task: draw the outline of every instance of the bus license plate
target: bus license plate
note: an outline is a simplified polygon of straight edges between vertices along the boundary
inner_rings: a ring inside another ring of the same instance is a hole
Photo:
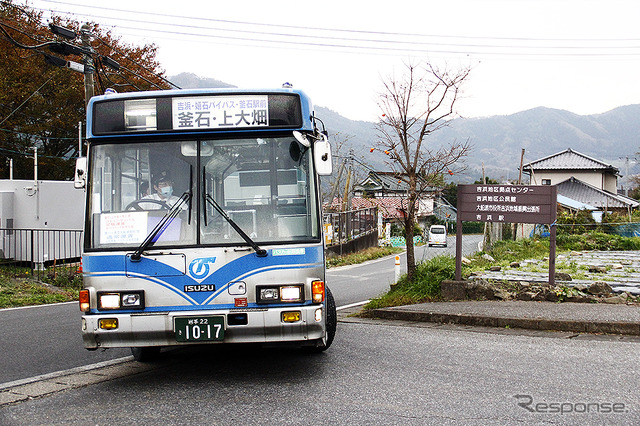
[[[183,342],[192,341],[215,341],[224,339],[224,317],[220,316],[210,316],[208,317],[176,317],[174,321],[174,327],[177,341]]]

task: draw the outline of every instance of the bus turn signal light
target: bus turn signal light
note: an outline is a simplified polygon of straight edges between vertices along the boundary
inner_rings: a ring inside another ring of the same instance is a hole
[[[325,293],[325,286],[323,281],[313,281],[312,284],[312,299],[313,303],[321,303],[324,301]]]
[[[90,309],[90,299],[89,290],[85,289],[79,291],[79,306],[81,311],[84,312],[88,312]]]

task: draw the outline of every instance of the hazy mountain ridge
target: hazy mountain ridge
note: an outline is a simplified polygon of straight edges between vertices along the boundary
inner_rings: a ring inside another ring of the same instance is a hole
[[[468,166],[467,175],[457,177],[462,181],[472,181],[481,176],[483,162],[486,175],[496,179],[517,178],[521,149],[525,149],[525,164],[570,148],[619,168],[622,174],[626,173],[625,163],[621,158],[634,158],[636,152],[640,150],[640,104],[619,107],[605,113],[590,115],[580,115],[564,110],[540,107],[508,115],[473,118],[459,118],[451,121],[448,126],[430,136],[429,145],[435,147],[446,145],[452,142],[470,140],[473,150],[465,160]],[[344,157],[351,149],[353,154],[375,169],[386,171],[385,156],[378,151],[370,153],[370,148],[375,147],[378,136],[373,122],[351,120],[328,108],[316,106],[316,115],[322,120],[330,134],[334,146],[339,146],[338,157]],[[236,87],[217,80],[199,77],[194,74],[184,73],[170,78],[174,83],[183,88],[222,87]],[[634,167],[629,167],[629,172],[634,174]]]
[[[461,118],[450,121],[449,126],[430,136],[429,144],[435,147],[445,145],[455,141],[461,142],[468,139],[474,148],[466,160],[468,170],[463,180],[474,180],[481,175],[483,162],[486,175],[499,179],[517,178],[521,149],[525,149],[525,163],[545,157],[570,148],[604,162],[620,168],[621,173],[625,175],[623,157],[633,158],[640,147],[637,135],[640,135],[640,105],[628,105],[600,114],[583,116],[567,111],[541,107],[509,115],[478,118]],[[370,147],[375,146],[376,134],[373,123],[352,121],[348,127],[344,117],[339,121],[333,121],[333,114],[329,114],[326,122],[332,133],[337,129],[343,133],[357,135],[349,142],[357,151],[368,153]],[[317,108],[318,114],[324,113],[324,108]],[[633,167],[629,168],[630,173],[634,172]],[[381,164],[377,159],[373,164]]]

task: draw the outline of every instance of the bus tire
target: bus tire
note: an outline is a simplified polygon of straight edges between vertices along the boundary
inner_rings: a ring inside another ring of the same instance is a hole
[[[337,325],[337,314],[335,302],[331,292],[327,286],[326,289],[325,301],[326,317],[326,338],[324,343],[321,338],[314,347],[304,347],[305,351],[312,353],[319,353],[328,349],[331,345],[335,336]]]
[[[155,360],[158,356],[160,352],[161,347],[131,347],[131,351],[133,356],[136,361],[141,362],[149,362]]]

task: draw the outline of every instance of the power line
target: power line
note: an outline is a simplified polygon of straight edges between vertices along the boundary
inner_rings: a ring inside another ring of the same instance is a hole
[[[112,25],[112,27],[152,33],[166,33],[182,36],[218,39],[254,43],[259,42],[280,45],[296,45],[319,48],[337,48],[389,52],[403,52],[422,53],[498,55],[525,56],[620,56],[640,55],[640,44],[631,46],[609,45],[549,45],[533,46],[526,44],[510,45],[490,43],[478,44],[477,40],[494,40],[516,42],[563,42],[582,43],[586,42],[609,43],[629,42],[640,43],[640,39],[627,38],[621,39],[549,39],[490,37],[479,37],[417,34],[413,33],[398,33],[378,31],[365,31],[257,23],[245,21],[236,21],[174,15],[81,5],[57,1],[46,1],[50,3],[77,6],[85,8],[145,15],[145,20],[131,19],[120,16],[113,18],[100,15],[84,14],[93,17],[112,19],[119,21],[168,26],[172,28],[183,28],[199,30],[192,32]],[[382,39],[342,37],[327,35],[296,34],[229,28],[217,28],[180,24],[175,23],[176,18],[228,24],[256,26],[283,29],[308,30],[325,32],[354,33],[372,36],[383,35],[387,37],[392,36],[446,39],[473,40],[475,44],[465,43],[450,43]],[[203,34],[201,30],[238,33],[251,35],[276,37],[276,39],[215,34]],[[169,17],[175,22],[170,23],[149,21],[148,16]],[[323,42],[303,41],[310,39],[327,41]],[[421,49],[420,46],[430,46],[430,49]],[[495,51],[502,48],[509,51]],[[583,52],[590,49],[594,52]],[[397,48],[391,46],[405,46]]]
[[[5,122],[18,110],[28,101],[41,89],[52,80],[54,76],[53,75],[46,81],[37,89],[26,99],[16,108],[6,117],[0,122],[0,126]]]
[[[9,129],[4,129],[0,128],[0,132],[1,131],[31,138],[35,138],[46,139],[50,142],[69,140],[76,140],[79,138],[75,137],[52,137],[39,135],[37,134],[21,132]]]
[[[528,41],[551,41],[555,42],[578,41],[640,41],[640,38],[610,38],[606,39],[588,38],[540,38],[518,37],[502,37],[468,36],[414,33],[376,31],[360,30],[340,28],[331,28],[265,23],[245,21],[219,19],[160,13],[148,11],[139,11],[81,4],[51,0],[40,0],[46,3],[51,3],[84,8],[136,14],[142,15],[145,17],[153,16],[170,18],[171,20],[180,19],[186,19],[198,21],[232,24],[249,25],[262,27],[295,29],[309,31],[307,30],[346,33],[353,33],[369,35],[398,36],[469,39],[476,40],[480,39],[493,40]],[[149,22],[147,21],[137,21],[140,22]],[[45,10],[40,7],[39,10]]]
[[[265,43],[277,48],[296,46],[316,48],[345,49],[359,53],[365,50],[371,53],[399,54],[404,53],[429,54],[470,54],[492,56],[545,57],[615,57],[636,56],[640,55],[640,44],[636,46],[528,46],[516,45],[512,46],[498,45],[472,45],[395,41],[382,41],[358,39],[350,39],[352,41],[358,41],[366,44],[330,42],[331,38],[321,37],[313,37],[317,39],[328,39],[327,43],[296,40],[302,36],[296,35],[279,35],[285,39],[271,39],[213,34],[193,33],[173,30],[148,29],[119,25],[112,26],[118,29],[133,30],[139,32],[167,35],[172,35],[238,42],[250,42],[249,46],[255,47],[255,43]],[[369,45],[365,43],[394,44],[403,44],[399,47],[376,45]],[[423,48],[419,46],[433,46],[430,48]],[[163,24],[176,27],[180,25]],[[341,39],[348,42],[349,39]],[[447,50],[447,46],[453,47]]]
[[[176,85],[167,79],[151,70],[150,70],[143,65],[138,62],[125,53],[122,52],[116,48],[110,45],[101,38],[96,36],[95,38],[101,43],[105,46],[111,49],[120,55],[133,63],[139,67],[165,82],[169,84],[178,89],[180,89],[180,87]],[[141,78],[142,77],[125,68],[124,69]],[[161,89],[161,87],[155,84],[148,81],[151,85],[152,84]]]
[[[47,57],[49,56],[37,49],[45,47],[54,48],[60,45],[62,49],[70,50],[75,47],[76,49],[82,50],[82,48],[78,48],[73,45],[51,41],[43,42],[37,45],[32,46],[23,44],[14,39],[6,30],[4,27],[5,26],[30,38],[36,40],[34,37],[14,27],[0,22],[0,33],[15,46],[27,50],[35,50]],[[114,47],[110,45],[100,38],[96,36],[95,38],[108,48],[118,53],[122,56],[130,61],[137,66],[161,80],[179,89],[179,87],[162,76],[146,67]],[[163,89],[162,87],[134,71],[124,67],[120,67],[125,71],[143,80],[147,83],[159,89]],[[17,7],[19,10],[31,17],[31,15],[25,9]],[[6,6],[13,6],[11,3],[1,2]],[[82,54],[78,52],[70,52],[73,54]],[[138,91],[140,89],[134,86]],[[57,62],[55,65],[59,65]]]

